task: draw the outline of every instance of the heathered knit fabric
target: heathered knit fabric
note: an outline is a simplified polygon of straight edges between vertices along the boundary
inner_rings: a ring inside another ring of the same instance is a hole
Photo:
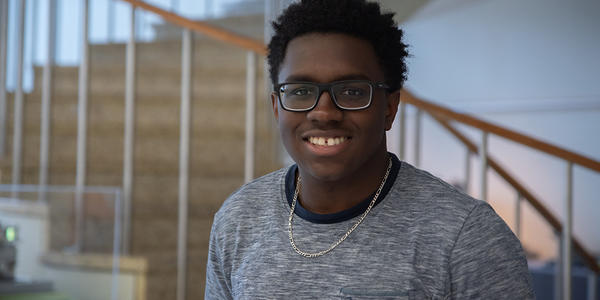
[[[205,293],[207,299],[534,299],[526,261],[519,241],[488,204],[472,198],[430,174],[403,162],[392,188],[382,201],[372,209],[361,225],[338,247],[321,257],[306,258],[296,253],[290,245],[288,234],[288,218],[290,209],[285,192],[286,168],[264,176],[242,187],[228,198],[215,216],[211,234]],[[327,248],[353,225],[357,218],[331,224],[321,224],[308,221],[296,216],[294,220],[294,238],[299,248],[305,251],[316,252]]]

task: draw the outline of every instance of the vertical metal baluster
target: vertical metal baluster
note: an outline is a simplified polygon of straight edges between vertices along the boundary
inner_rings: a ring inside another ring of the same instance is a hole
[[[182,52],[181,114],[180,143],[179,180],[179,200],[178,223],[178,240],[177,273],[177,285],[176,300],[184,300],[186,293],[186,258],[188,211],[188,180],[190,125],[191,78],[192,50],[192,32],[188,29],[183,29]]]
[[[7,102],[6,87],[7,58],[8,32],[8,0],[0,0],[0,158],[3,158],[5,154],[6,128],[6,106]]]
[[[562,237],[563,237],[561,232],[556,232],[558,239],[558,250],[557,257],[555,265],[554,288],[554,300],[562,300],[562,280],[563,268],[562,263],[564,255],[563,244]]]
[[[517,193],[515,208],[515,227],[516,235],[520,240],[521,236],[521,203],[522,198],[521,194],[518,192]]]
[[[573,186],[573,163],[568,161],[567,172],[567,179],[565,208],[565,214],[563,230],[563,247],[564,251],[563,260],[563,278],[562,282],[563,286],[562,290],[563,300],[571,300],[571,267],[572,259],[571,255],[572,251],[572,233],[573,231],[572,226]]]
[[[55,58],[56,24],[56,10],[57,6],[55,0],[49,0],[48,5],[47,36],[46,60],[43,71],[42,93],[41,106],[41,121],[40,144],[39,189],[39,196],[38,201],[46,202],[46,189],[48,181],[49,155],[51,124],[51,110],[52,84],[53,74],[52,70]]]
[[[482,132],[482,137],[480,150],[481,162],[481,200],[488,202],[487,201],[487,182],[488,154],[488,132]]]
[[[19,1],[19,15],[17,31],[17,43],[18,47],[17,54],[16,89],[14,99],[14,122],[13,145],[13,151],[12,155],[13,159],[12,168],[12,183],[13,185],[12,196],[17,198],[17,187],[20,183],[21,174],[22,152],[23,111],[23,101],[24,96],[23,91],[23,68],[24,40],[25,10],[26,0]]]
[[[125,95],[125,107],[124,148],[123,185],[123,250],[124,255],[129,253],[130,239],[132,191],[133,173],[133,157],[134,137],[135,115],[135,88],[136,46],[135,41],[136,37],[135,26],[136,7],[132,5],[130,14],[131,18],[129,29],[129,37],[126,48],[126,62]]]
[[[115,39],[114,40],[115,23],[115,6],[114,1],[116,0],[108,0],[107,24],[107,42],[112,43]]]
[[[421,110],[417,108],[415,116],[415,126],[414,147],[414,163],[416,167],[420,167],[420,163],[421,135],[421,126],[422,110]]]
[[[31,68],[35,63],[36,58],[37,54],[38,34],[38,25],[37,25],[39,18],[39,1],[41,0],[32,0],[31,4],[32,6],[31,39],[31,59],[30,64],[31,62]]]
[[[257,58],[255,53],[249,50],[247,54],[246,77],[246,112],[245,145],[245,156],[244,179],[246,183],[252,180],[254,175],[254,164],[255,142],[255,115],[256,93],[256,62]]]
[[[114,193],[114,220],[113,237],[112,270],[111,274],[112,278],[111,299],[114,300],[119,300],[119,288],[120,256],[119,252],[121,248],[120,242],[122,237],[120,236],[121,230],[121,217],[120,219],[121,211],[121,195],[118,189]]]
[[[597,276],[595,272],[591,270],[588,270],[587,283],[587,300],[597,300]]]
[[[471,152],[467,147],[466,151],[465,160],[465,171],[464,188],[464,192],[468,194],[469,191],[469,187],[471,179]]]
[[[84,233],[84,202],[83,197],[85,181],[86,165],[86,151],[87,129],[87,109],[88,91],[89,69],[88,25],[88,10],[89,0],[82,0],[82,18],[81,59],[79,71],[78,101],[77,150],[76,183],[75,212],[76,221],[75,224],[75,249],[78,253],[82,250]]]
[[[406,141],[405,143],[406,135],[406,103],[400,100],[399,117],[399,154],[398,152],[400,161],[401,160],[405,160],[405,147]]]

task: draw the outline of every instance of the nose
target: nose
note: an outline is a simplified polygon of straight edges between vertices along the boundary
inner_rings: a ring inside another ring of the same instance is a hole
[[[316,106],[312,110],[308,112],[307,117],[310,120],[314,122],[323,122],[325,123],[330,122],[341,121],[343,117],[343,111],[336,106],[332,97],[329,91],[323,91],[320,95]]]

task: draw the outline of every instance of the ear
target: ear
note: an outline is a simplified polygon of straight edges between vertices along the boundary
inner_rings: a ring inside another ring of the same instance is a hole
[[[276,122],[278,122],[278,107],[279,103],[278,100],[277,95],[275,92],[271,92],[271,101],[274,118],[275,118]]]
[[[394,92],[387,95],[387,102],[385,114],[385,130],[388,131],[390,130],[395,119],[396,114],[398,109],[400,94],[400,90],[398,90]]]

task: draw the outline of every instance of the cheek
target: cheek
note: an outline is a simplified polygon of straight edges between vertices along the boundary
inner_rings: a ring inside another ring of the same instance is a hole
[[[278,121],[278,125],[280,133],[282,140],[286,146],[295,140],[296,130],[298,122],[294,116],[289,114],[289,112],[284,111],[280,111]]]

